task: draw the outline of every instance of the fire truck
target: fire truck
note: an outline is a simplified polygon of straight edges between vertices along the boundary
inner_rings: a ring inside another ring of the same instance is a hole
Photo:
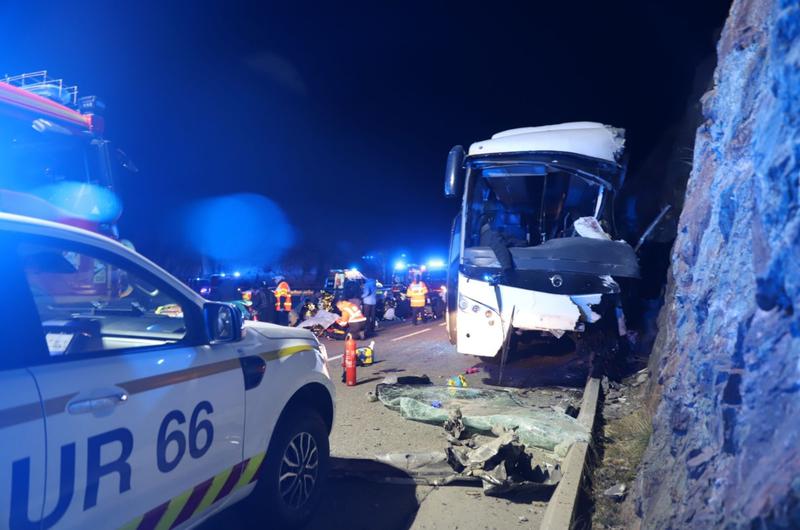
[[[50,77],[45,71],[0,78],[0,212],[39,218],[90,230],[118,240],[117,224],[122,208],[113,186],[113,170],[119,166],[135,171],[135,167],[121,150],[112,150],[104,136],[103,103],[94,96],[79,97],[77,86],[68,86],[62,80]],[[125,273],[106,263],[72,252],[65,252],[62,257],[61,270],[73,272],[66,283],[56,274],[50,287],[53,292],[72,292],[76,290],[96,295],[100,299],[112,299],[116,295],[132,300],[136,297]]]
[[[77,86],[69,86],[60,79],[51,78],[45,70],[0,78],[0,211],[42,218],[88,229],[118,239],[116,223],[121,213],[121,204],[114,192],[113,171],[119,165],[135,172],[135,168],[121,150],[112,150],[104,136],[103,103],[95,96],[79,97]]]

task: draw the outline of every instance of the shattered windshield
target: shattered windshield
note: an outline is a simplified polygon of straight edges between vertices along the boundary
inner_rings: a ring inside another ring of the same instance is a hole
[[[596,215],[603,194],[601,186],[566,171],[554,171],[543,163],[517,163],[471,164],[469,170],[468,214],[465,247],[486,245],[481,242],[482,234],[490,230],[502,235],[510,246],[533,246],[550,239],[573,235],[573,223],[577,218]]]

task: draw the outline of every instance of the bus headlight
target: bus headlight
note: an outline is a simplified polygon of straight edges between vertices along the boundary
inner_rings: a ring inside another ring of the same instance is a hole
[[[461,310],[466,311],[468,307],[469,303],[463,296],[459,296],[459,301],[458,305]]]

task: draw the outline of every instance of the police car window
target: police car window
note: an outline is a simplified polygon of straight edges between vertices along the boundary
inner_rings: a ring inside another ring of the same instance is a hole
[[[50,355],[55,356],[82,354],[122,349],[161,346],[178,342],[186,336],[186,329],[182,307],[173,298],[137,274],[88,255],[52,246],[35,244],[21,244],[20,255],[31,292],[38,310]]]

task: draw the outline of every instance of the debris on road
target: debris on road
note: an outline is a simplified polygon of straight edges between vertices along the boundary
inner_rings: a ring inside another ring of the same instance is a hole
[[[424,374],[421,376],[387,376],[383,379],[381,384],[394,385],[432,385],[430,378]]]
[[[553,452],[562,458],[575,441],[589,441],[590,435],[589,430],[568,414],[553,410],[551,406],[543,408],[529,396],[504,390],[394,384],[379,384],[376,388],[377,397],[386,407],[399,412],[405,418],[426,423],[442,425],[454,419],[454,413],[465,428],[487,434],[513,430],[524,445]],[[442,402],[441,409],[430,405],[434,401]],[[449,431],[453,438],[460,439],[454,433]]]
[[[463,435],[465,434],[466,428],[462,420],[462,414],[460,409],[453,409],[450,413],[448,418],[444,421],[443,426],[445,430],[453,439],[458,440],[463,439]],[[441,408],[441,401],[440,406],[435,408]]]
[[[451,387],[467,387],[469,386],[467,381],[463,374],[459,374],[452,377],[447,380],[447,385]]]
[[[437,451],[414,453],[393,453],[376,456],[377,461],[401,470],[417,481],[440,486],[455,482],[480,481],[483,486],[483,493],[488,496],[497,496],[524,489],[555,486],[560,478],[560,474],[556,469],[533,464],[533,458],[519,441],[515,433],[509,432],[485,444],[472,448],[462,445],[452,445],[445,451]]]

